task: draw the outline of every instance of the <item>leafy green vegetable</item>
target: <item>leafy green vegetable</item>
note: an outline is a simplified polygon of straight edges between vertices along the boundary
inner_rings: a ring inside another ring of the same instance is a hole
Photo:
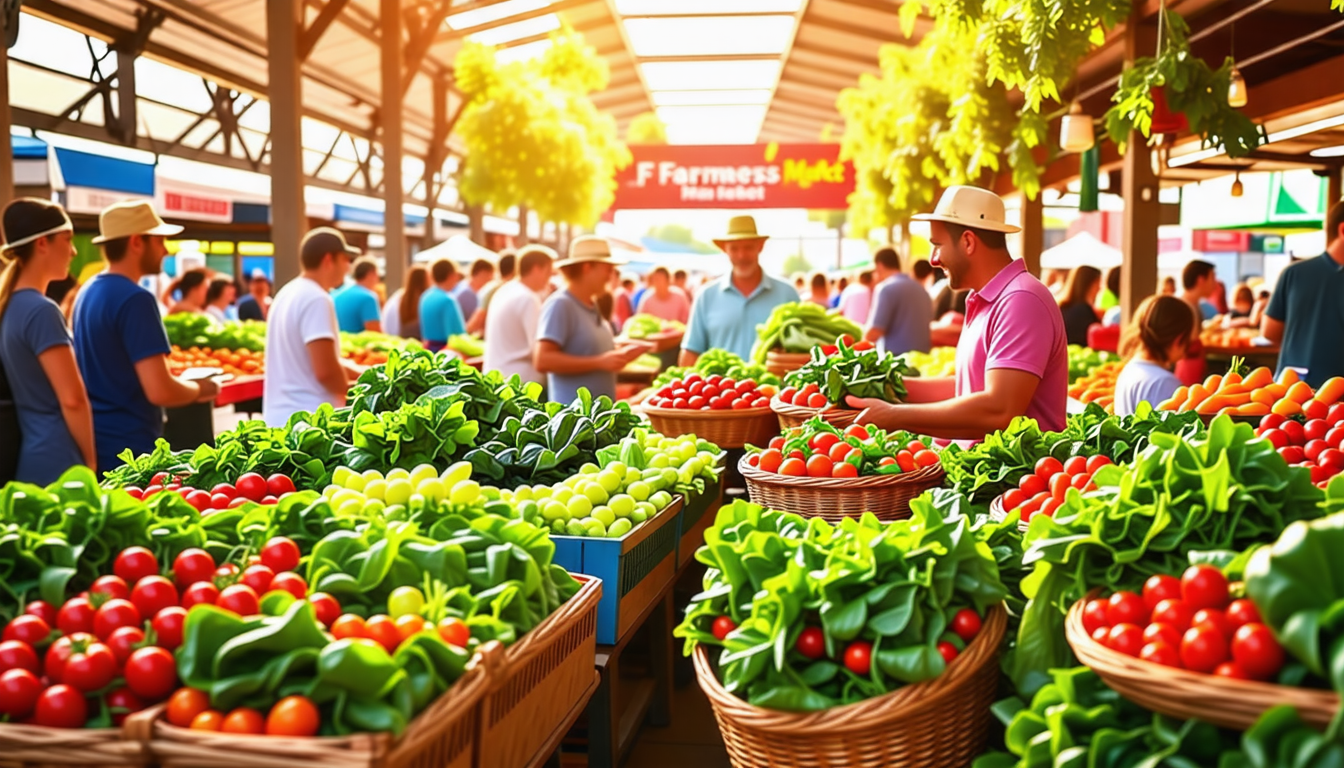
[[[1107,351],[1094,350],[1089,347],[1070,344],[1068,348],[1069,376],[1068,380],[1070,384],[1086,376],[1107,363],[1121,360],[1117,354]]]
[[[169,315],[163,320],[170,344],[183,348],[194,347],[231,350],[246,349],[256,352],[263,352],[265,345],[266,323],[258,321],[243,321],[220,324],[206,315],[185,312]]]
[[[903,401],[907,394],[904,377],[912,372],[904,358],[875,350],[857,351],[850,345],[841,343],[834,354],[827,355],[819,348],[811,349],[811,360],[802,367],[787,374],[784,381],[787,386],[801,388],[807,384],[815,384],[831,403],[845,405],[845,396],[880,399],[889,402]]]
[[[1286,704],[1268,709],[1253,726],[1243,734],[1241,749],[1223,753],[1217,768],[1344,768],[1344,744],[1335,733],[1323,734],[1304,723],[1294,708]]]
[[[830,311],[812,302],[797,302],[778,305],[766,322],[757,327],[758,340],[753,349],[752,358],[756,364],[765,364],[769,352],[779,349],[791,353],[803,353],[811,351],[814,346],[833,344],[842,336],[847,335],[854,339],[862,338],[861,328],[835,311]]]

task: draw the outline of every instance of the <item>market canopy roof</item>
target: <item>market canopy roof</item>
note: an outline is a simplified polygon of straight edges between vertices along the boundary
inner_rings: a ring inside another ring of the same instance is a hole
[[[1121,250],[1100,240],[1087,231],[1081,231],[1058,245],[1042,252],[1040,262],[1041,268],[1056,269],[1072,269],[1079,266],[1090,266],[1103,270],[1122,265],[1123,257]]]

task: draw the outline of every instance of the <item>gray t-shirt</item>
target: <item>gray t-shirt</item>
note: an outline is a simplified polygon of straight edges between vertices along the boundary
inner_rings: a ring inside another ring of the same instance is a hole
[[[869,325],[883,331],[882,347],[885,351],[898,355],[911,351],[927,352],[931,349],[930,327],[933,317],[932,302],[925,288],[909,276],[899,273],[878,284],[875,288]]]
[[[568,355],[587,357],[600,355],[615,348],[614,337],[610,324],[605,321],[594,306],[586,305],[566,289],[557,291],[544,302],[540,314],[538,339],[555,343]],[[548,396],[551,401],[565,403],[575,401],[579,387],[586,387],[593,396],[605,395],[615,398],[616,376],[614,372],[595,369],[587,373],[566,375],[548,374]]]
[[[85,462],[66,424],[59,400],[38,359],[41,354],[54,347],[72,345],[71,337],[57,304],[35,290],[24,289],[13,293],[0,321],[0,357],[11,386],[21,432],[21,447],[16,473],[17,480],[44,486],[54,481],[71,466]]]

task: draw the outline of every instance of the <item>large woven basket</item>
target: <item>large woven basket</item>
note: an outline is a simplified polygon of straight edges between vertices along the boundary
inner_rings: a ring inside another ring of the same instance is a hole
[[[800,353],[790,353],[773,350],[767,354],[766,367],[768,371],[782,379],[787,373],[800,368],[807,364],[811,358],[810,352]]]
[[[799,406],[785,403],[776,396],[770,400],[770,408],[777,417],[780,429],[787,429],[800,427],[814,416],[819,416],[828,423],[840,429],[844,428],[854,423],[860,412],[855,410],[832,407],[822,409]]]
[[[492,641],[469,664],[465,675],[414,719],[398,739],[389,733],[361,733],[348,736],[306,738],[244,735],[187,729],[174,726],[162,718],[162,706],[129,717],[126,724],[148,743],[154,762],[165,768],[231,768],[293,768],[299,765],[320,768],[471,768],[480,721],[480,705],[490,684],[488,656],[504,654],[502,647]]]
[[[143,742],[135,738],[131,728],[69,729],[10,723],[0,723],[0,766],[7,768],[34,768],[52,766],[97,766],[104,768],[147,765],[151,760]]]
[[[1243,731],[1251,727],[1267,709],[1280,704],[1293,705],[1305,722],[1323,730],[1339,708],[1340,698],[1334,691],[1288,687],[1264,682],[1246,681],[1198,673],[1157,664],[1123,654],[1105,647],[1091,638],[1083,625],[1083,611],[1086,601],[1099,593],[1095,592],[1072,606],[1066,619],[1066,639],[1079,661],[1093,669],[1105,683],[1129,700],[1152,711],[1180,719],[1199,719],[1219,726]]]
[[[990,610],[982,630],[939,678],[899,689],[886,695],[841,707],[810,713],[794,713],[758,708],[727,691],[718,679],[705,646],[698,646],[693,657],[697,678],[713,707],[733,768],[962,768],[983,752],[999,677],[998,652],[1006,626],[1006,613],[1002,605]]]
[[[649,419],[655,430],[664,435],[675,436],[691,434],[713,443],[721,448],[741,448],[748,444],[763,446],[778,432],[778,423],[773,411],[769,407],[734,410],[691,410],[646,406],[642,409]]]
[[[818,478],[787,476],[761,470],[748,464],[748,456],[743,456],[738,467],[746,483],[751,502],[770,509],[795,513],[807,517],[820,517],[835,524],[847,517],[859,517],[865,512],[871,512],[881,520],[888,521],[910,517],[909,502],[927,490],[940,485],[946,475],[940,464],[901,474],[868,476],[853,478]]]

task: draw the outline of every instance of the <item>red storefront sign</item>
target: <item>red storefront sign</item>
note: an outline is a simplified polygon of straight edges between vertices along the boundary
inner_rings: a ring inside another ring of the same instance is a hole
[[[211,219],[231,219],[231,201],[219,198],[201,196],[170,191],[164,193],[164,213],[171,215],[179,215],[185,218],[201,217]]]
[[[630,146],[635,161],[618,175],[614,209],[741,208],[784,208],[839,209],[848,207],[847,196],[855,190],[854,172],[851,163],[839,161],[839,144],[805,144],[783,145],[773,143],[761,145],[692,146]]]
[[[1195,230],[1192,234],[1192,248],[1197,251],[1206,252],[1228,252],[1249,250],[1251,236],[1249,232],[1230,230]]]

